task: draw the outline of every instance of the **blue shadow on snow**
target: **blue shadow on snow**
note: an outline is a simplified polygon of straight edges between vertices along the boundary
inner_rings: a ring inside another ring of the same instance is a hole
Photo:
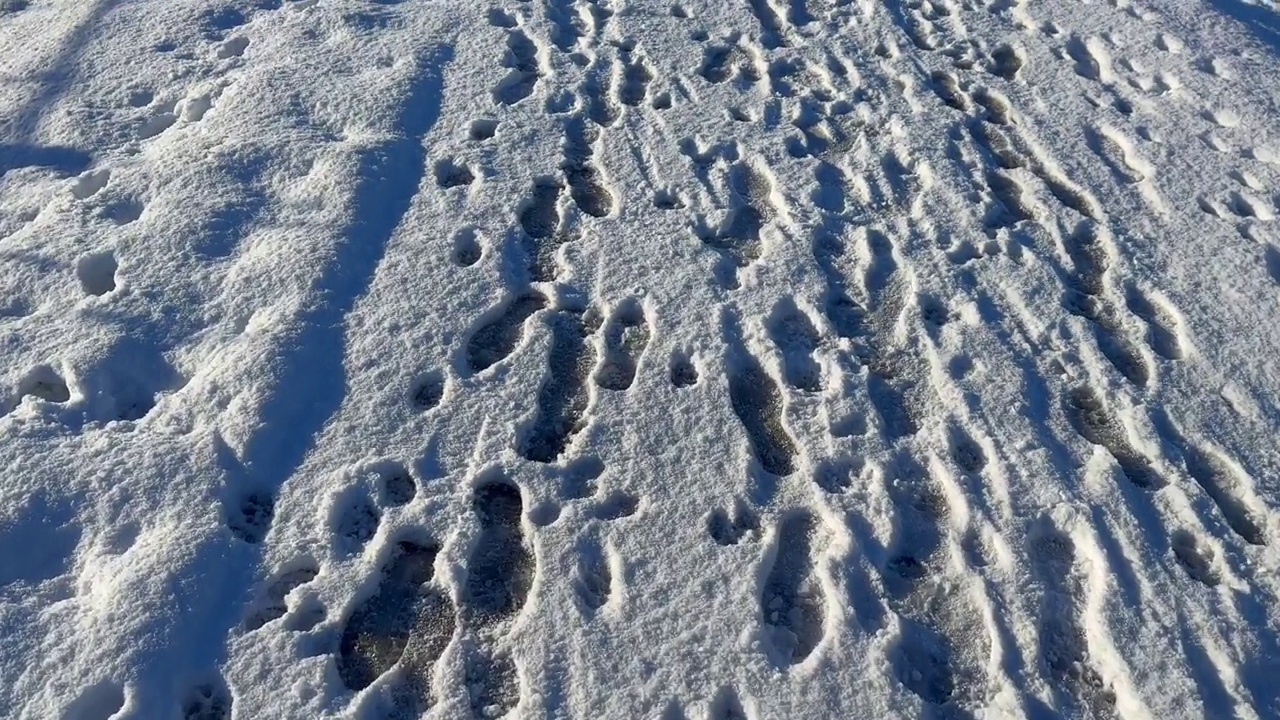
[[[1207,0],[1208,4],[1217,12],[1242,24],[1259,40],[1270,46],[1274,53],[1280,54],[1280,14],[1277,10],[1260,5],[1254,5],[1238,0]]]
[[[346,394],[344,363],[346,340],[345,317],[369,286],[391,238],[419,190],[426,171],[425,136],[438,119],[443,89],[443,67],[452,59],[453,49],[443,45],[424,54],[401,106],[396,136],[359,153],[353,218],[333,251],[333,257],[315,284],[312,305],[298,319],[292,340],[276,361],[275,390],[261,413],[268,431],[256,435],[245,450],[245,464],[260,487],[275,489],[294,472],[314,443],[315,436],[338,410]]]

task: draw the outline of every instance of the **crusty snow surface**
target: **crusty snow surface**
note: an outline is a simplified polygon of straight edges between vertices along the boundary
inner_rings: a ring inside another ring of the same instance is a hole
[[[296,0],[0,0],[0,717],[36,720],[332,718],[1275,718],[1280,708],[1280,9],[1230,0]]]

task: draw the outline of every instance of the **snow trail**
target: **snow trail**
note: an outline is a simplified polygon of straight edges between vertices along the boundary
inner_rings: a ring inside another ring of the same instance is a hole
[[[240,0],[0,3],[0,612],[0,716],[22,718],[650,717],[1271,717],[1280,715],[1280,525],[1280,328],[1280,137],[1280,16],[1267,3],[1044,0],[496,0],[486,3]]]

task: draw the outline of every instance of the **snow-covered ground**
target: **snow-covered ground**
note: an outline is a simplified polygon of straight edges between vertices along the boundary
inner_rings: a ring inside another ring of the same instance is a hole
[[[503,0],[0,0],[0,718],[489,718],[1279,718],[1280,700],[1280,8],[1232,0]]]

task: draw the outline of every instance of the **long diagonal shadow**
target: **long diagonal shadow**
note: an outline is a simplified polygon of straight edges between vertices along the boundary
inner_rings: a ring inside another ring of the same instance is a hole
[[[11,115],[0,117],[0,135],[6,138],[7,142],[0,142],[0,178],[11,170],[30,167],[46,168],[63,175],[74,175],[84,171],[91,162],[91,154],[79,149],[60,146],[41,146],[34,139],[41,116],[50,109],[71,84],[77,74],[77,62],[90,33],[117,4],[119,0],[106,0],[95,4],[82,23],[75,27],[56,52],[44,65],[48,69],[30,79],[35,86],[32,96]]]
[[[87,155],[80,151],[67,148],[42,148],[33,140],[40,118],[76,80],[78,75],[78,61],[92,32],[100,27],[104,18],[120,4],[121,0],[101,0],[94,4],[80,24],[76,26],[61,43],[54,55],[41,64],[46,69],[31,79],[36,87],[30,98],[11,115],[0,118],[0,134],[9,139],[8,143],[0,144],[0,176],[8,169],[31,166],[51,167],[60,171],[70,172],[69,167],[88,165]],[[85,156],[82,161],[77,155]]]
[[[1272,52],[1280,55],[1280,11],[1258,4],[1250,4],[1240,0],[1207,0],[1207,4],[1218,12],[1240,23],[1246,28],[1260,41],[1269,45]]]
[[[273,373],[274,390],[262,410],[263,429],[250,441],[244,452],[244,465],[261,489],[277,488],[294,472],[314,443],[315,436],[338,410],[347,390],[343,364],[346,344],[344,319],[359,297],[366,292],[393,234],[410,207],[426,173],[426,152],[422,141],[438,118],[443,90],[443,70],[454,54],[451,47],[439,46],[419,56],[418,70],[401,105],[396,136],[359,153],[354,215],[334,250],[333,256],[315,285],[315,298],[308,310],[301,314]]]

